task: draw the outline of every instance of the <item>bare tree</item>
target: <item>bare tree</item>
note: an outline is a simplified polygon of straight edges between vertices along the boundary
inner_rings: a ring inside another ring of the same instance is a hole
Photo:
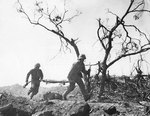
[[[59,14],[60,13],[53,13],[56,12],[56,7],[54,7],[54,9],[50,11],[48,6],[46,7],[44,7],[42,6],[43,2],[41,1],[39,2],[35,1],[34,9],[35,11],[33,12],[34,17],[35,18],[32,18],[33,16],[30,16],[29,14],[23,6],[23,4],[19,1],[21,0],[17,0],[18,6],[19,4],[18,12],[24,14],[28,20],[31,24],[39,26],[56,35],[59,37],[61,43],[60,50],[60,51],[65,49],[63,48],[66,48],[70,50],[71,52],[69,45],[73,47],[77,56],[78,57],[80,53],[78,48],[77,43],[78,38],[76,39],[66,37],[63,31],[62,32],[62,27],[63,23],[67,22],[71,22],[72,20],[73,19],[81,14],[81,12],[77,11],[78,12],[74,15],[68,18],[67,18],[66,14],[68,13],[68,10],[65,9],[65,5],[66,3],[64,0],[64,12]],[[49,25],[48,25],[43,22],[49,22]]]
[[[102,19],[98,19],[98,24],[97,35],[100,43],[105,54],[100,66],[99,67],[102,74],[102,78],[100,88],[99,99],[101,99],[101,97],[104,91],[104,85],[106,77],[107,69],[115,63],[119,61],[121,59],[125,57],[141,54],[149,50],[150,48],[150,40],[144,32],[140,30],[137,26],[132,24],[128,24],[126,20],[127,18],[131,18],[132,20],[132,15],[135,20],[137,20],[141,16],[140,13],[150,13],[150,11],[144,8],[145,3],[144,0],[130,0],[130,3],[127,9],[124,14],[120,17],[116,14],[108,10],[108,14],[109,12],[114,18],[115,16],[114,24],[111,26],[109,26],[102,21]],[[116,48],[120,48],[116,51],[118,52],[114,52]]]

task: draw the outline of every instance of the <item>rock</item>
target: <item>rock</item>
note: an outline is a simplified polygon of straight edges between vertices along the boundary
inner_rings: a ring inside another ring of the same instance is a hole
[[[52,105],[46,105],[44,109],[43,108],[38,110],[39,111],[35,113],[31,116],[89,116],[91,109],[88,103],[83,102],[67,101],[55,100],[53,100],[51,101],[55,103]]]
[[[131,107],[129,103],[125,102],[121,105],[123,105],[123,107],[127,108]]]
[[[44,94],[43,97],[44,100],[50,100],[57,99],[62,100],[62,95],[58,93],[50,92],[48,92]]]
[[[11,109],[13,107],[11,103],[8,104],[1,107],[0,108],[0,112]]]
[[[37,113],[31,116],[57,116],[55,115],[54,115],[53,111],[42,111],[44,112]]]
[[[54,102],[46,100],[45,103],[45,105],[51,105],[56,104]]]
[[[5,93],[0,93],[2,94],[1,96],[0,103],[0,107],[1,115],[4,116],[31,116],[32,112],[31,106],[29,105],[27,105],[29,101],[25,98],[21,97],[15,97],[10,94],[8,94],[4,92]]]
[[[76,109],[78,110],[73,113],[72,112],[70,116],[89,116],[91,108],[90,107],[88,103],[86,103],[84,104],[78,107],[80,108]]]
[[[2,111],[1,114],[4,116],[30,116],[32,115],[28,112],[15,108],[10,108],[10,109]]]
[[[150,106],[145,106],[144,108],[144,112],[147,116],[148,115],[150,114]]]
[[[112,106],[107,109],[103,109],[105,113],[110,114],[108,115],[118,114],[119,116],[120,112],[118,111],[117,111],[115,106]]]
[[[1,92],[0,95],[0,99],[1,99],[3,94]]]

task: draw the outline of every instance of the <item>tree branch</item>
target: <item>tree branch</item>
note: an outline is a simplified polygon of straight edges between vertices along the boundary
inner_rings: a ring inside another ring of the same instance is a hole
[[[124,57],[136,55],[141,53],[148,52],[146,51],[150,50],[150,47],[146,48],[140,50],[136,52],[125,54],[122,55],[117,58],[111,62],[107,65],[109,67],[113,64],[118,61],[122,58]]]
[[[73,42],[71,38],[71,40],[66,37],[65,36],[63,32],[61,30],[61,25],[64,21],[68,21],[66,20],[68,19],[65,19],[65,15],[67,12],[67,10],[65,10],[62,17],[58,16],[60,15],[57,16],[53,19],[51,15],[52,15],[52,14],[56,8],[54,8],[49,14],[48,7],[47,9],[47,13],[43,12],[45,10],[38,5],[40,4],[36,2],[36,7],[37,5],[38,9],[42,9],[38,12],[40,13],[40,17],[38,17],[37,21],[32,21],[28,14],[27,14],[23,8],[23,7],[19,0],[18,1],[18,3],[20,7],[18,10],[18,12],[19,12],[25,15],[30,23],[34,25],[36,25],[42,27],[48,31],[53,33],[59,36],[60,37],[61,47],[65,44],[61,39],[62,38],[66,41],[66,45],[65,47],[70,50],[71,50],[68,46],[68,44],[72,46],[74,49],[76,53],[77,57],[78,57],[80,53],[79,54],[79,50],[74,40]],[[49,28],[43,24],[41,22],[40,24],[40,19],[44,18],[43,17],[43,15],[47,16],[51,24],[52,23],[56,28],[56,30]],[[75,17],[80,15],[75,15],[69,19],[68,20],[72,20]]]

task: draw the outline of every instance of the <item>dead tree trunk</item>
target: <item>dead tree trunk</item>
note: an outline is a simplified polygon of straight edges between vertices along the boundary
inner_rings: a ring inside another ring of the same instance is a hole
[[[102,94],[103,96],[105,83],[106,79],[106,75],[107,69],[105,66],[107,65],[103,66],[106,68],[103,68],[101,72],[102,74],[101,82],[100,85],[100,89],[99,96],[98,97],[100,101]]]

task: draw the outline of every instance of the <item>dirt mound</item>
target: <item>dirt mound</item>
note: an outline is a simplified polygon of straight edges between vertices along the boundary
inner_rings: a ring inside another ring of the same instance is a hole
[[[43,98],[41,101],[41,99],[35,100],[36,99],[30,100],[26,97],[16,96],[9,94],[5,92],[0,93],[0,111],[3,116],[83,116],[81,115],[90,116],[98,116],[106,114],[104,113],[115,112],[119,112],[118,116],[123,116],[134,115],[136,116],[136,114],[140,115],[144,115],[149,112],[149,107],[144,108],[144,107],[130,100],[125,101],[120,97],[120,93],[115,92],[109,93],[106,91],[101,102],[97,102],[96,97],[96,91],[92,93],[94,93],[91,97],[91,99],[87,102],[84,101],[81,93],[78,87],[76,87],[74,91],[68,95],[68,99],[66,100],[62,100],[62,94],[65,90],[66,88],[65,86],[61,92],[59,88],[52,90],[49,91],[51,92],[46,92],[43,94],[41,94]]]
[[[48,92],[43,95],[43,100],[50,100],[57,99],[62,100],[62,95],[58,93],[54,92]]]
[[[15,115],[22,116],[31,116],[33,114],[34,110],[34,103],[33,103],[26,98],[20,97],[15,97],[10,94],[6,93],[0,93],[0,106],[2,110],[1,109],[1,114],[3,114],[5,116],[17,116]]]

